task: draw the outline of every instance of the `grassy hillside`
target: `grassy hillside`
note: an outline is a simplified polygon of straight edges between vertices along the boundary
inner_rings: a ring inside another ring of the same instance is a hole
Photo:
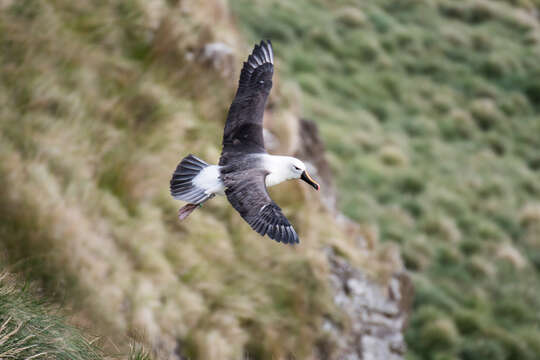
[[[298,81],[302,90],[302,112],[317,122],[328,145],[341,196],[340,207],[346,215],[362,223],[377,226],[383,240],[398,243],[416,285],[415,309],[407,335],[410,359],[535,359],[540,358],[540,149],[540,28],[538,1],[455,1],[451,0],[401,1],[288,1],[284,0],[262,1],[232,0],[234,13],[250,39],[271,38],[280,56],[277,66],[282,76]]]
[[[240,64],[251,46],[240,40],[226,3],[219,1],[141,1],[89,2],[28,0],[0,3],[0,223],[0,252],[6,254],[10,268],[39,283],[44,295],[75,310],[78,321],[91,327],[108,341],[104,342],[105,351],[127,352],[131,334],[145,338],[158,353],[183,355],[193,359],[239,359],[245,354],[262,359],[309,356],[323,335],[321,324],[325,316],[344,326],[328,291],[328,264],[323,248],[332,247],[355,265],[362,264],[373,273],[392,272],[392,264],[381,263],[374,253],[358,249],[351,237],[344,234],[324,208],[315,192],[299,182],[285,184],[272,193],[301,236],[300,247],[281,246],[253,232],[223,198],[213,200],[190,216],[189,220],[179,224],[176,213],[181,204],[170,197],[168,187],[170,175],[179,160],[191,152],[214,164],[218,159],[225,114],[235,89]],[[280,152],[294,151],[297,113],[294,85],[281,84],[278,78],[272,95],[267,127],[280,138]],[[216,60],[207,56],[205,44],[224,41],[231,49]],[[286,51],[278,45],[279,57]]]
[[[129,352],[121,353],[111,353],[106,356],[100,347],[105,339],[94,335],[84,334],[80,327],[73,326],[67,317],[65,309],[44,299],[39,288],[12,274],[5,272],[0,275],[0,359],[44,359],[67,360],[94,360],[109,359],[152,360],[150,351],[133,339],[131,342]],[[2,258],[2,269],[7,266]]]
[[[70,360],[98,360],[103,358],[101,353],[91,341],[87,339],[75,328],[66,324],[65,320],[52,308],[41,300],[37,300],[36,294],[27,287],[19,288],[20,282],[13,277],[4,272],[0,276],[0,359],[47,359]]]

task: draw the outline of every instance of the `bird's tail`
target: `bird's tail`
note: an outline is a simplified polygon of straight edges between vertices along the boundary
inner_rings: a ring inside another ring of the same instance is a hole
[[[201,204],[213,196],[213,194],[206,193],[206,189],[196,185],[193,181],[196,176],[204,169],[210,165],[191,154],[190,154],[179,163],[170,181],[170,191],[172,196],[176,199],[188,202],[187,205],[180,209],[179,214],[180,221],[185,218]]]

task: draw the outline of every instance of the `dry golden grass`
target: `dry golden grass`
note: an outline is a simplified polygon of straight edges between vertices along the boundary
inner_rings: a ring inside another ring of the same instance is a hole
[[[103,358],[95,345],[95,341],[84,337],[79,330],[67,324],[66,319],[62,318],[54,308],[40,298],[35,289],[9,273],[3,271],[0,275],[0,359],[38,359],[81,360],[98,360]]]
[[[191,151],[210,163],[218,160],[222,128],[228,103],[233,93],[240,60],[246,52],[231,21],[226,3],[218,0],[203,3],[154,1],[95,5],[29,0],[39,11],[12,4],[0,16],[3,28],[0,43],[13,49],[0,55],[0,75],[7,81],[0,83],[0,184],[2,249],[19,269],[40,280],[48,293],[65,299],[80,312],[81,321],[92,324],[124,351],[128,351],[128,334],[140,332],[154,348],[168,354],[178,348],[193,359],[237,359],[253,348],[278,360],[293,354],[301,359],[309,356],[320,333],[321,316],[336,313],[327,286],[327,261],[322,249],[328,245],[347,255],[353,264],[371,266],[372,272],[390,274],[398,264],[384,260],[385,255],[392,257],[392,250],[380,252],[381,260],[373,259],[346,234],[325,209],[317,195],[300,184],[285,184],[272,193],[294,224],[303,242],[296,248],[279,245],[254,233],[224,199],[214,199],[181,224],[175,216],[180,204],[168,195],[169,176],[179,160]],[[275,101],[281,108],[269,113],[269,129],[279,136],[282,152],[292,152],[298,146],[296,119],[298,106],[293,100],[280,98],[281,90],[277,84]],[[217,69],[200,59],[205,43],[223,41],[239,53]]]

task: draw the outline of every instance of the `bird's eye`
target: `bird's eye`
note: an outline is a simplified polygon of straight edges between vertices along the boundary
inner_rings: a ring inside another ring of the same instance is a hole
[[[259,83],[259,84],[263,85],[261,84],[264,84],[264,80],[260,80]]]
[[[300,170],[300,168],[294,165],[293,165],[295,170]]]

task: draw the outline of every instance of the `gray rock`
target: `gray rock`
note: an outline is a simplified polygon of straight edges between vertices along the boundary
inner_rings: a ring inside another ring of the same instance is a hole
[[[371,360],[402,360],[406,349],[403,332],[411,306],[413,291],[412,284],[408,276],[403,272],[395,274],[389,281],[386,287],[370,279],[359,269],[352,266],[343,258],[335,254],[332,250],[328,250],[327,254],[331,269],[330,282],[334,291],[334,302],[345,314],[348,319],[349,326],[341,326],[328,319],[323,322],[323,331],[327,333],[334,349],[329,352],[319,348],[319,359],[323,360],[330,359],[342,360],[346,359]]]
[[[402,360],[406,349],[403,332],[411,307],[413,292],[411,280],[402,269],[391,278],[385,286],[370,279],[359,269],[354,267],[343,258],[334,253],[330,248],[326,252],[331,272],[329,280],[334,291],[333,298],[334,302],[343,312],[346,317],[345,326],[330,318],[323,320],[322,329],[327,336],[323,342],[319,344],[316,352],[318,360]],[[322,201],[343,227],[359,227],[337,210],[337,194],[334,184],[332,172],[325,156],[325,145],[319,134],[317,126],[313,121],[299,118],[299,134],[301,140],[294,154],[312,166],[309,170],[321,183],[325,190],[322,194]],[[356,239],[359,248],[369,251],[370,245],[367,239],[360,235]]]
[[[213,68],[218,71],[224,76],[232,75],[234,68],[233,63],[234,57],[234,53],[232,48],[226,44],[221,42],[215,42],[213,43],[209,43],[205,45],[200,56],[200,60],[204,63],[208,64]]]

